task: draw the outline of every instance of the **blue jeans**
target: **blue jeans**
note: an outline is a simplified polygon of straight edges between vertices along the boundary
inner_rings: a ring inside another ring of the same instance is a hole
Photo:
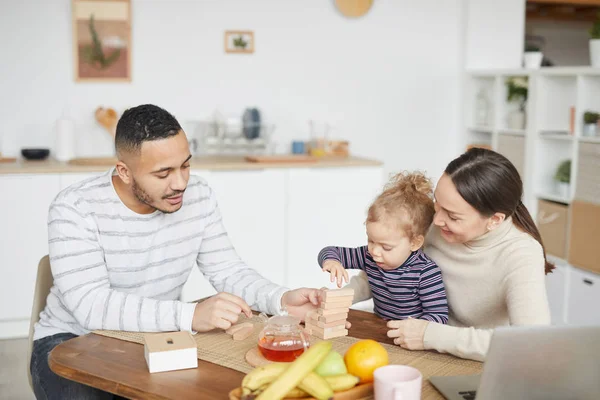
[[[121,398],[110,393],[79,383],[63,378],[55,374],[50,368],[48,362],[49,353],[55,347],[61,343],[78,336],[69,333],[61,333],[36,340],[33,345],[30,370],[31,374],[34,392],[37,400],[68,400],[72,399],[91,400],[111,400]]]

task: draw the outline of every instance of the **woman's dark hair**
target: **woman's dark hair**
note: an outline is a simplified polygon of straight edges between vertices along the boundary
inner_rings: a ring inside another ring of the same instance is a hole
[[[479,148],[472,148],[448,164],[445,172],[451,179],[460,195],[483,216],[490,217],[496,213],[503,213],[507,217],[512,217],[515,224],[520,230],[529,234],[539,242],[542,247],[545,263],[545,274],[549,273],[556,267],[547,260],[545,249],[539,232],[529,212],[521,200],[523,193],[523,185],[519,174],[515,167],[507,158],[500,154],[490,150]]]

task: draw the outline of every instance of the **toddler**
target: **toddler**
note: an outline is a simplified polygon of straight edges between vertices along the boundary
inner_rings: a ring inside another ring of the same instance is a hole
[[[405,172],[395,175],[369,208],[366,223],[368,245],[356,248],[330,246],[321,250],[318,256],[318,263],[324,271],[330,272],[332,282],[336,280],[339,288],[344,280],[348,282],[347,269],[360,269],[366,272],[374,301],[374,312],[386,320],[400,320],[410,318],[418,318],[444,324],[448,323],[448,304],[440,269],[422,250],[425,236],[433,220],[434,210],[432,187],[431,181],[421,173],[409,173]]]

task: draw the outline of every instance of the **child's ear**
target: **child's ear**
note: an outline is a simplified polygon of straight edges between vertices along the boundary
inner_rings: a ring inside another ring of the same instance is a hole
[[[411,251],[415,251],[422,247],[424,243],[424,236],[422,235],[418,235],[411,240]]]

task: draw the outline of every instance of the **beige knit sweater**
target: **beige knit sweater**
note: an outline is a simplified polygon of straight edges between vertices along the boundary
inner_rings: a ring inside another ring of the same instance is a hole
[[[427,239],[425,251],[441,268],[449,303],[449,326],[430,322],[424,336],[424,348],[453,354],[459,357],[483,361],[488,350],[494,327],[510,325],[546,325],[551,323],[545,285],[543,252],[540,244],[528,234],[519,230],[509,218],[497,228],[470,242],[463,244],[449,244],[442,238],[437,227],[432,227]],[[357,276],[349,283],[355,290],[355,303],[371,297],[365,276]]]

